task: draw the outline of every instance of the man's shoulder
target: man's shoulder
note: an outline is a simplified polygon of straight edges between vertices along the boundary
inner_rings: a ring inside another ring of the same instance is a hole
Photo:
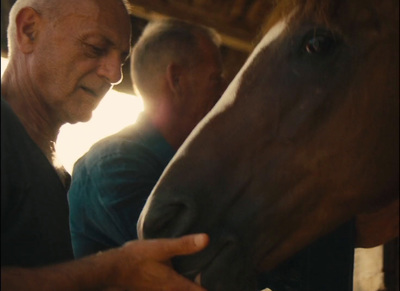
[[[1,123],[2,135],[3,133],[3,129],[6,130],[7,128],[11,128],[15,126],[14,124],[20,123],[19,122],[18,118],[15,114],[8,103],[8,102],[1,98]]]
[[[144,131],[139,127],[135,124],[130,125],[116,133],[106,137],[94,143],[85,156],[100,156],[100,157],[112,155],[119,155],[123,154],[127,151],[130,152],[134,148],[139,147],[146,143],[146,135]]]
[[[136,124],[133,124],[112,135],[106,137],[94,143],[91,147],[78,161],[74,167],[83,167],[81,166],[92,168],[93,166],[102,167],[107,164],[112,163],[116,160],[126,161],[132,159],[132,157],[138,157],[148,152],[146,144],[148,143],[148,136],[147,130],[145,130]]]
[[[19,119],[10,106],[5,100],[1,99],[1,141],[2,153],[6,151],[9,158],[14,152],[18,157],[22,153],[29,154],[32,149],[36,150],[37,147],[29,136]]]

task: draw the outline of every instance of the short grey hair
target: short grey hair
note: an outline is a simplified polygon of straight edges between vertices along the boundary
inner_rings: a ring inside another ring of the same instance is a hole
[[[55,13],[59,10],[56,4],[57,0],[17,0],[10,10],[9,17],[9,23],[7,32],[8,42],[8,54],[10,59],[16,46],[17,36],[16,19],[18,14],[23,8],[30,7],[39,13],[48,17],[56,17]]]
[[[132,50],[131,71],[132,82],[142,96],[150,95],[149,91],[151,91],[154,74],[164,72],[167,65],[172,61],[180,65],[189,66],[201,61],[201,52],[199,44],[201,39],[205,39],[219,47],[220,43],[220,37],[213,29],[206,27],[175,19],[163,19],[150,22],[145,28]]]
[[[64,10],[61,6],[67,4],[71,0],[17,0],[14,4],[10,10],[9,17],[9,23],[7,31],[8,43],[8,55],[10,59],[16,46],[17,36],[16,19],[18,14],[23,8],[30,7],[40,14],[51,20],[56,19],[62,14]],[[128,12],[128,4],[127,0],[120,0],[124,5]],[[86,1],[88,0],[81,0]]]

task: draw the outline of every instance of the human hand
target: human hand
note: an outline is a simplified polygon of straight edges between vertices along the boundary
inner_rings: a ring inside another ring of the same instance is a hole
[[[137,240],[126,243],[123,247],[114,250],[119,253],[117,256],[121,261],[115,263],[117,269],[115,273],[118,286],[132,290],[162,290],[185,291],[205,291],[205,289],[175,272],[172,268],[170,263],[170,259],[175,256],[192,254],[205,248],[209,241],[208,235],[204,234],[191,235],[185,236],[180,238],[172,239]]]

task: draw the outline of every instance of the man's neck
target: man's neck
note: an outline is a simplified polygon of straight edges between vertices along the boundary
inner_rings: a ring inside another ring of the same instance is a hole
[[[65,188],[69,188],[70,177],[61,164],[57,159],[55,144],[59,130],[59,127],[53,126],[29,110],[29,105],[23,103],[19,97],[10,97],[9,93],[5,89],[2,82],[2,98],[7,101],[21,122],[28,134],[43,153],[55,170]]]
[[[159,130],[162,135],[171,146],[176,150],[180,147],[190,132],[190,130],[185,129],[185,121],[181,118],[175,114],[171,112],[169,108],[162,107],[160,106],[157,110],[147,111],[147,115],[154,126]]]
[[[1,97],[6,100],[23,125],[28,134],[43,152],[48,159],[53,164],[55,152],[55,144],[59,130],[61,125],[51,121],[48,115],[46,115],[37,98],[32,94],[32,90],[25,89],[24,83],[20,80],[17,81],[14,77],[12,73],[6,71],[2,79]]]

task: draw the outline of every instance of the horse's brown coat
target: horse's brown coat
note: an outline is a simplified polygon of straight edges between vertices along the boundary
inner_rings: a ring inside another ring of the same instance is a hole
[[[190,274],[201,271],[208,275],[208,282],[217,290],[239,290],[244,287],[233,286],[218,277],[243,277],[242,286],[246,286],[246,277],[253,267],[269,271],[309,244],[351,218],[358,216],[358,244],[362,246],[377,245],[398,234],[390,227],[372,238],[369,233],[372,229],[371,219],[379,225],[398,222],[398,211],[386,212],[385,208],[393,209],[398,202],[399,178],[399,2],[394,0],[322,1],[282,1],[271,18],[270,28],[283,15],[291,15],[284,30],[261,48],[257,48],[255,54],[240,72],[216,106],[194,131],[179,151],[161,178],[145,208],[139,226],[139,233],[146,236],[177,236],[186,233],[205,231],[211,234],[211,246],[201,255],[190,261],[181,270]],[[223,269],[222,265],[229,265],[229,270]]]

